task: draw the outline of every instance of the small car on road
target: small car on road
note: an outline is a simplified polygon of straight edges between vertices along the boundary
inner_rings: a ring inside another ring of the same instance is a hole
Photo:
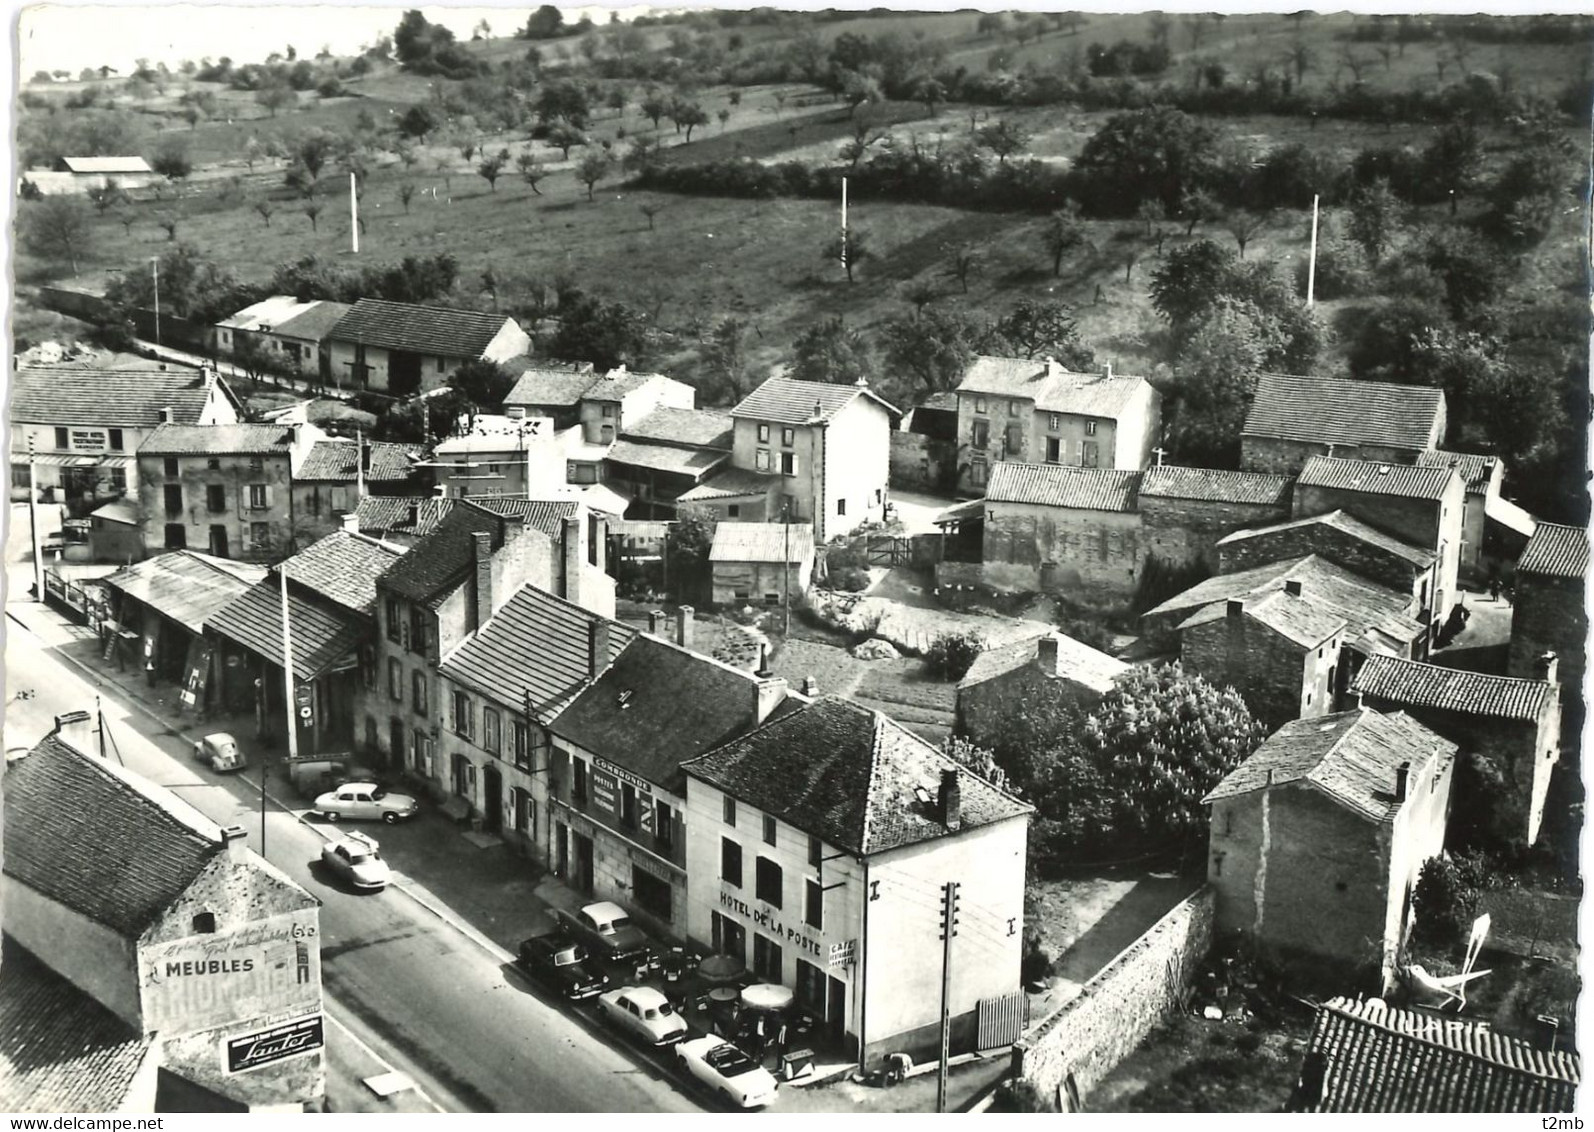
[[[568,1000],[579,1001],[602,993],[610,984],[607,976],[591,968],[585,947],[564,930],[556,930],[550,933],[530,937],[520,942],[516,963],[522,970],[555,990]]]
[[[375,783],[365,782],[344,783],[332,791],[317,796],[310,811],[320,815],[330,822],[336,822],[344,818],[359,820],[381,820],[389,824],[414,816],[420,807],[413,797],[388,791]]]
[[[600,995],[597,1000],[598,1012],[607,1020],[636,1039],[648,1045],[662,1047],[678,1041],[686,1036],[688,1029],[687,1023],[661,991],[645,986],[624,986]]]
[[[574,914],[561,909],[556,910],[556,917],[566,932],[585,944],[594,957],[616,962],[632,960],[646,956],[650,949],[648,937],[632,922],[625,910],[612,902],[603,901],[586,905]]]
[[[743,1108],[759,1108],[775,1103],[778,1083],[772,1074],[746,1053],[730,1042],[716,1035],[705,1036],[682,1041],[675,1046],[675,1055],[683,1069],[692,1077],[736,1106]]]
[[[216,772],[228,772],[244,770],[248,762],[231,733],[217,732],[206,736],[194,744],[194,756]]]
[[[380,854],[378,843],[366,834],[352,831],[323,846],[322,861],[332,873],[361,891],[376,891],[385,887],[391,876],[389,867]]]

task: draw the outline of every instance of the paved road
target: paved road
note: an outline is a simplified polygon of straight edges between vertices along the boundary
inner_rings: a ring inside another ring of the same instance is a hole
[[[291,813],[268,806],[263,825],[269,859],[324,902],[321,916],[323,969],[330,1012],[394,1065],[414,1077],[424,1093],[446,1110],[494,1112],[541,1111],[703,1112],[701,1105],[594,1036],[585,1026],[534,994],[483,949],[401,893],[358,894],[342,891],[314,866],[324,840]],[[7,699],[5,747],[30,746],[48,731],[56,714],[91,707],[101,695],[110,757],[173,791],[220,825],[242,824],[258,852],[262,832],[258,780],[222,777],[197,767],[181,739],[87,679],[12,617],[6,621]],[[31,699],[14,699],[20,691],[32,691]]]

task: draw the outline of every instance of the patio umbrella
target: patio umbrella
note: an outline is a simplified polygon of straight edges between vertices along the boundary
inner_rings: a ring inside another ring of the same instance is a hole
[[[734,957],[723,953],[718,953],[705,958],[698,966],[698,974],[707,982],[714,985],[722,985],[736,981],[746,974],[742,963]]]

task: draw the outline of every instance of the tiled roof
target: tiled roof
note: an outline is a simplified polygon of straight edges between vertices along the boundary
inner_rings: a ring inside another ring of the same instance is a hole
[[[1132,667],[1124,662],[1061,633],[1055,633],[1058,643],[1059,666],[1065,671],[1062,677],[1103,694],[1112,689],[1115,680]],[[970,688],[1037,662],[1040,638],[1031,638],[980,652],[959,685],[960,689]]]
[[[1419,451],[1437,446],[1441,440],[1446,404],[1442,391],[1420,386],[1327,377],[1261,374],[1241,435],[1323,444],[1385,446]]]
[[[606,459],[611,462],[695,477],[704,475],[729,459],[729,451],[684,448],[669,444],[649,443],[620,439],[610,447]]]
[[[1243,615],[1257,621],[1290,640],[1309,649],[1319,645],[1347,627],[1346,619],[1323,608],[1308,596],[1295,596],[1279,589],[1253,601],[1244,602]],[[1180,624],[1178,629],[1185,630],[1215,621],[1222,621],[1228,616],[1226,603],[1215,603],[1203,608]]]
[[[427,496],[367,496],[359,500],[355,513],[361,530],[376,533],[399,533],[417,537],[427,534],[455,506],[456,500]],[[411,519],[412,506],[415,518]]]
[[[328,336],[333,328],[352,308],[349,304],[330,301],[317,301],[310,304],[303,310],[272,328],[272,333],[278,336],[320,342]]]
[[[633,627],[601,617],[533,586],[525,585],[500,607],[485,625],[441,661],[441,671],[514,710],[523,710],[528,702],[541,721],[550,718],[589,683],[592,626],[606,623],[608,643],[600,664],[606,668],[637,633]]]
[[[358,443],[348,440],[322,440],[312,445],[294,476],[295,481],[353,483],[357,482],[360,459]],[[370,469],[363,476],[368,483],[405,481],[413,474],[412,458],[419,458],[423,451],[420,446],[367,441],[371,449]]]
[[[126,428],[153,428],[160,424],[162,409],[172,408],[174,424],[197,425],[208,398],[211,383],[221,380],[192,369],[144,370],[99,369],[65,366],[61,367],[24,367],[16,370],[11,381],[9,415],[12,422]]]
[[[846,852],[869,855],[954,834],[940,821],[937,803],[943,770],[960,769],[961,829],[976,828],[1029,813],[1032,808],[965,770],[926,741],[884,715],[833,695],[790,711],[688,765],[687,773]],[[918,791],[928,792],[931,803],[920,802]]]
[[[1546,706],[1556,698],[1557,686],[1544,681],[1492,675],[1384,656],[1370,657],[1354,679],[1353,688],[1369,697],[1398,705],[1439,709],[1472,715],[1537,723]]]
[[[1452,756],[1458,748],[1403,713],[1384,714],[1364,707],[1340,713],[1294,720],[1281,726],[1202,800],[1208,802],[1299,782],[1307,783],[1366,818],[1380,822],[1398,809],[1395,791],[1398,767],[1407,762],[1418,773],[1436,752],[1442,757]]]
[[[670,380],[660,374],[630,371],[623,365],[609,371],[588,386],[582,400],[618,401],[633,392],[637,391],[655,379]]]
[[[868,396],[894,415],[898,411],[865,386],[853,384],[844,385],[805,381],[784,377],[772,377],[731,409],[731,416],[785,424],[806,424],[818,421],[828,421],[859,396]]]
[[[288,455],[292,442],[292,429],[287,425],[242,423],[206,426],[169,424],[157,426],[145,439],[139,449],[139,456],[194,455]]]
[[[1015,503],[1112,512],[1129,512],[1135,509],[1137,492],[1143,473],[1138,471],[1080,468],[1059,465],[998,462],[992,466],[986,493],[988,503]]]
[[[448,358],[480,358],[508,320],[505,315],[371,299],[360,299],[326,336],[331,339]]]
[[[716,526],[714,540],[708,557],[711,562],[801,563],[812,559],[814,552],[812,525],[808,523],[721,522]]]
[[[0,968],[0,1111],[11,1113],[107,1113],[136,1111],[129,1095],[152,1048],[141,1033],[7,938]]]
[[[372,634],[368,618],[325,599],[311,597],[295,584],[290,584],[288,598],[294,672],[299,680],[312,680],[353,655],[359,644]],[[275,572],[211,616],[206,627],[279,666],[283,655],[280,583]]]
[[[1420,568],[1431,564],[1438,556],[1432,550],[1407,544],[1374,528],[1342,509],[1329,512],[1233,532],[1218,540],[1217,546],[1234,545],[1284,532],[1317,527],[1331,528],[1350,537],[1405,560]]]
[[[198,815],[180,817],[172,808],[135,786],[131,775],[110,763],[92,757],[51,736],[6,770],[4,786],[4,874],[130,940],[137,940],[193,882],[213,858],[226,851],[216,829],[195,826]]]
[[[1588,533],[1586,528],[1545,522],[1539,522],[1517,564],[1517,572],[1580,579],[1585,576],[1589,557]]]
[[[504,406],[576,406],[584,394],[599,378],[589,370],[585,372],[573,372],[567,369],[537,369],[525,370],[504,401]]]
[[[971,363],[957,389],[958,393],[977,393],[1033,400],[1037,410],[1117,420],[1150,384],[1140,376],[1073,372],[1042,360],[979,356]]]
[[[576,499],[530,499],[519,496],[480,496],[469,499],[470,504],[503,517],[518,520],[556,540],[563,538],[563,521],[579,514],[583,501]]]
[[[779,484],[780,476],[737,468],[721,468],[701,483],[678,496],[677,503],[692,503],[719,499],[742,498],[765,495]]]
[[[1293,477],[1259,473],[1164,465],[1145,470],[1139,493],[1143,497],[1162,497],[1202,501],[1265,505],[1288,505],[1293,484]]]
[[[1457,476],[1453,469],[1442,467],[1384,464],[1359,460],[1322,457],[1313,457],[1307,461],[1297,481],[1298,487],[1318,487],[1429,500],[1440,500]]]
[[[958,408],[957,394],[955,390],[943,390],[931,394],[923,399],[916,407],[922,409],[938,412],[947,412],[956,413]]]
[[[265,567],[229,562],[225,568],[217,564],[224,561],[189,550],[175,550],[158,554],[100,579],[101,583],[143,603],[196,633],[201,632],[206,618],[265,577]]]
[[[403,548],[379,541],[367,535],[335,530],[281,563],[278,568],[287,572],[289,580],[355,613],[374,615],[376,599],[376,581],[404,552]]]
[[[547,725],[555,734],[672,792],[680,793],[680,764],[724,743],[753,726],[757,684],[753,675],[647,635],[637,635],[615,660],[613,666]]]
[[[1485,493],[1499,461],[1498,456],[1440,450],[1419,452],[1416,462],[1419,466],[1451,467],[1461,475],[1468,495],[1481,495]]]
[[[1391,1007],[1379,998],[1356,1002],[1340,996],[1319,1006],[1308,1046],[1302,1084],[1321,1067],[1321,1088],[1302,1089],[1289,1106],[1293,1111],[1355,1113],[1573,1113],[1581,1078],[1578,1054],[1537,1048],[1525,1041],[1495,1032],[1479,1021]]]
[[[684,446],[730,450],[733,442],[733,419],[729,413],[712,410],[658,407],[637,422],[622,427],[621,436],[626,439],[671,443]]]
[[[450,592],[465,579],[474,567],[474,533],[488,533],[491,537],[490,547],[495,551],[503,547],[510,521],[462,499],[383,576],[382,584],[384,588],[410,600],[430,604]]]

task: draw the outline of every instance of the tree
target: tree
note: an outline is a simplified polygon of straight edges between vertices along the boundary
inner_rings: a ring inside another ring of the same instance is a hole
[[[410,107],[399,120],[398,129],[400,135],[409,138],[422,139],[435,131],[439,124],[433,111],[425,105],[417,104]]]
[[[846,71],[839,76],[838,84],[842,100],[847,104],[849,117],[854,117],[859,106],[877,103],[883,100],[884,96],[880,82],[874,75],[855,71]]]
[[[1004,165],[1009,156],[1022,152],[1030,142],[1029,133],[1017,124],[1006,120],[999,120],[976,131],[975,139],[978,144],[992,151],[998,158],[999,164]]]
[[[971,276],[978,273],[983,263],[983,254],[973,245],[944,247],[946,258],[943,274],[958,281],[962,294],[968,294],[968,283]]]
[[[678,100],[671,106],[670,115],[679,133],[684,127],[686,144],[690,144],[693,128],[705,125],[709,122],[708,116],[699,103]]]
[[[304,203],[303,212],[311,222],[313,231],[318,231],[318,219],[323,209],[323,205],[319,200],[312,196]]]
[[[459,392],[475,406],[485,411],[496,412],[513,389],[520,375],[509,368],[488,360],[472,360],[461,365],[449,378],[448,384]]]
[[[1249,402],[1267,357],[1277,352],[1279,329],[1252,304],[1221,295],[1181,345],[1174,366],[1175,383],[1163,395],[1170,448],[1182,459],[1216,467],[1231,466],[1238,459],[1240,434]]]
[[[68,264],[74,276],[78,273],[80,260],[93,245],[93,225],[84,200],[67,195],[55,195],[24,205],[18,218],[22,231],[23,244],[31,254]]]
[[[794,359],[788,375],[798,380],[845,384],[855,383],[860,378],[866,379],[871,370],[869,344],[858,330],[848,327],[839,315],[810,324],[794,341]]]
[[[740,399],[747,393],[749,361],[746,348],[748,326],[745,321],[734,316],[724,318],[709,331],[701,355],[703,364],[718,384],[722,402],[729,403]]]
[[[1124,282],[1126,286],[1131,283],[1133,270],[1138,263],[1146,248],[1146,241],[1135,224],[1131,223],[1119,227],[1113,237],[1118,259],[1125,265]]]
[[[156,219],[157,225],[167,232],[168,242],[175,242],[182,217],[177,212],[166,212],[158,215]]]
[[[1458,198],[1474,186],[1481,168],[1482,156],[1481,144],[1476,130],[1470,122],[1460,121],[1443,126],[1433,140],[1422,152],[1421,159],[1424,180],[1448,193],[1451,214],[1455,216]]]
[[[276,118],[279,111],[297,103],[297,94],[287,85],[274,83],[258,90],[255,95],[255,101],[268,110],[271,118]]]
[[[900,288],[900,294],[908,302],[913,305],[915,316],[922,316],[925,308],[939,297],[939,289],[926,280],[911,280]]]
[[[267,199],[262,198],[254,202],[252,206],[253,210],[261,217],[266,227],[270,228],[271,220],[274,210],[272,203]]]
[[[878,332],[882,360],[889,373],[911,375],[926,393],[956,388],[975,354],[983,331],[975,321],[960,311],[943,309],[888,320]]]
[[[192,161],[188,147],[184,140],[171,136],[168,141],[161,146],[150,160],[150,166],[152,170],[172,182],[187,178],[192,172]]]
[[[1271,218],[1268,213],[1251,211],[1246,209],[1239,209],[1231,212],[1225,217],[1224,226],[1234,238],[1238,247],[1240,259],[1244,258],[1246,249],[1250,241],[1270,224]]]
[[[416,187],[413,182],[406,180],[400,183],[398,193],[399,198],[406,214],[409,214],[411,202],[416,193]]]
[[[731,116],[731,113],[728,107],[722,107],[717,112],[716,116],[721,126],[721,131],[723,133]]]
[[[1153,306],[1178,336],[1203,313],[1216,295],[1222,293],[1235,260],[1232,253],[1209,240],[1202,240],[1174,249],[1153,274],[1150,290]]]
[[[1297,88],[1304,83],[1305,73],[1314,66],[1316,58],[1315,53],[1308,45],[1300,41],[1295,41],[1289,52],[1289,60],[1295,71]]]
[[[655,201],[648,201],[638,205],[639,209],[648,220],[649,231],[653,231],[655,227],[655,218],[665,208],[662,203]]]
[[[1354,191],[1349,202],[1348,231],[1350,236],[1363,250],[1370,264],[1376,266],[1395,243],[1404,227],[1406,206],[1392,191],[1387,180],[1381,178]]]
[[[854,268],[872,256],[866,232],[856,229],[848,229],[840,236],[827,242],[823,250],[822,258],[830,261],[839,261],[843,265],[849,285],[854,282]]]
[[[248,169],[252,173],[256,165],[266,157],[265,147],[258,137],[252,135],[246,140],[243,150],[243,158]]]
[[[611,170],[613,160],[607,152],[600,150],[591,150],[581,159],[576,168],[576,178],[585,185],[589,202],[594,201],[594,188],[596,183],[608,175]]]
[[[557,7],[550,5],[542,5],[529,17],[521,34],[523,38],[534,40],[553,39],[563,34],[563,15]]]
[[[642,114],[652,122],[654,129],[658,130],[661,120],[670,113],[671,101],[656,89],[650,89],[645,94],[639,105]]]
[[[927,77],[920,80],[914,87],[913,98],[924,105],[928,114],[932,119],[936,117],[937,107],[946,101],[947,93],[944,84],[932,77]]]
[[[549,126],[546,137],[549,144],[561,150],[563,159],[568,160],[570,149],[589,144],[589,140],[585,132],[570,122],[561,120],[555,122]]]
[[[498,154],[483,159],[477,166],[477,173],[489,182],[491,192],[496,192],[496,181],[503,171],[509,160],[510,154],[507,148],[500,150]]]
[[[980,344],[981,352],[1028,358],[1051,357],[1065,367],[1077,371],[1088,370],[1094,366],[1094,351],[1080,339],[1072,308],[1066,304],[1025,298],[1014,304],[1006,315],[994,322]]]
[[[707,589],[708,561],[719,520],[716,509],[700,505],[684,505],[679,507],[665,537],[665,551],[668,574],[678,580],[677,591],[682,594],[699,593]]]
[[[1352,72],[1353,83],[1360,84],[1363,80],[1363,73],[1370,64],[1368,57],[1348,46],[1341,51],[1339,58],[1340,64]]]
[[[523,152],[516,158],[516,164],[522,178],[531,189],[534,195],[541,195],[539,185],[548,175],[548,170],[534,155],[528,152]]]
[[[103,185],[90,187],[86,195],[96,211],[102,218],[112,209],[126,202],[128,198],[126,192],[114,178],[107,178]]]
[[[338,149],[340,139],[324,130],[316,129],[305,134],[294,143],[292,150],[292,159],[303,168],[312,184],[317,181],[327,162]]]
[[[1175,210],[1188,191],[1202,187],[1214,164],[1216,140],[1210,130],[1182,111],[1163,106],[1114,114],[1086,143],[1075,167],[1092,185],[1092,192],[1121,211],[1130,211],[1148,197],[1161,201],[1166,210]]]
[[[644,313],[618,302],[604,302],[574,289],[560,298],[560,325],[549,343],[552,356],[591,362],[598,369],[606,371],[623,363],[637,369],[643,364],[649,345],[648,320]]]

